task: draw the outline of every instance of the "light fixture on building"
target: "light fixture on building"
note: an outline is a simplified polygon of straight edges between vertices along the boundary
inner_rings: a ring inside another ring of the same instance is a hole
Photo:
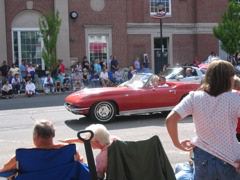
[[[72,11],[71,13],[70,11],[70,17],[72,20],[76,20],[78,17],[78,13],[76,11]]]

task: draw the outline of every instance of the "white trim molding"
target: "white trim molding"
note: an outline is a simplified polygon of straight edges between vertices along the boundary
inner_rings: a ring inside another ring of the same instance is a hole
[[[85,37],[86,53],[87,57],[90,53],[89,52],[90,47],[89,46],[88,39],[89,35],[107,35],[108,37],[108,55],[111,55],[112,53],[112,29],[113,25],[83,25],[85,29]]]
[[[217,26],[217,23],[164,23],[163,21],[163,31],[173,34],[213,34],[213,27]],[[159,23],[128,23],[127,26],[127,33],[130,34],[149,34],[160,33],[159,27]]]

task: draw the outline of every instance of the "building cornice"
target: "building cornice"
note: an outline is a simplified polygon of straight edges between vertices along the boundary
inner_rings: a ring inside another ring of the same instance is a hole
[[[165,32],[173,34],[213,34],[213,27],[217,26],[217,23],[163,23],[163,32]],[[159,23],[128,23],[127,26],[127,30],[128,34],[146,34],[159,33]]]

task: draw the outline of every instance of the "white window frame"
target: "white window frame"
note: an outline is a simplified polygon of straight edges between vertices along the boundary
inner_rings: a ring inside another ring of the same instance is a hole
[[[40,29],[38,28],[12,28],[12,34],[11,32],[12,36],[12,58],[14,61],[15,64],[14,55],[14,32],[17,31],[18,41],[18,49],[19,47],[18,51],[19,49],[18,55],[19,63],[19,67],[22,63],[22,59],[21,44],[20,39],[21,41],[21,36],[20,32],[23,31],[40,31]],[[45,70],[45,64],[43,59],[41,56],[41,62],[42,70]],[[41,39],[41,49],[43,49],[44,48],[43,39]]]
[[[98,36],[108,36],[107,43],[107,60],[112,53],[112,26],[110,25],[105,25],[101,26],[95,25],[85,25],[85,38],[86,50],[86,54],[88,58],[88,59],[90,63],[90,45],[88,37],[91,35]]]
[[[171,16],[172,15],[172,3],[171,2],[172,0],[168,0],[169,1],[169,12],[167,12],[166,16]],[[149,1],[150,14],[152,16],[157,13],[156,12],[151,12],[151,0]],[[158,0],[158,1],[161,1],[161,0]],[[154,0],[157,1],[157,0]],[[160,2],[159,3],[160,3]]]

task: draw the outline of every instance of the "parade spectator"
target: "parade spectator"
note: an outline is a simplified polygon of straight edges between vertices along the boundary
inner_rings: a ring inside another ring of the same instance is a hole
[[[100,83],[100,79],[98,74],[95,70],[92,75],[91,73],[90,79],[91,87],[99,87]]]
[[[93,149],[99,149],[100,151],[100,152],[96,157],[96,167],[98,178],[103,179],[104,179],[107,171],[108,153],[108,146],[110,146],[112,142],[116,140],[120,140],[119,138],[115,136],[111,136],[109,132],[104,125],[100,124],[93,124],[89,126],[84,130],[91,130],[94,134],[94,135],[90,142]],[[84,143],[80,140],[75,138],[71,139],[60,140],[62,141],[60,142],[69,143]],[[86,134],[86,138],[88,139],[89,134]]]
[[[6,63],[6,61],[3,61],[2,66],[1,65],[0,70],[2,74],[2,79],[3,81],[8,80],[6,78],[10,69],[10,68]]]
[[[136,59],[134,62],[134,69],[138,72],[140,72],[141,68],[140,64],[139,59],[137,56]]]
[[[101,69],[106,68],[106,64],[105,59],[101,58],[100,61],[100,63],[99,63],[101,67]]]
[[[107,87],[108,86],[110,82],[107,70],[104,68],[102,72],[100,74],[100,79],[103,86],[103,87]]]
[[[129,66],[128,73],[128,80],[129,80],[134,76],[132,75],[136,74],[136,72],[133,68],[133,66]]]
[[[30,80],[28,80],[26,85],[25,88],[26,95],[29,97],[33,96],[35,93],[36,88],[34,83]]]
[[[2,78],[3,80],[2,76],[2,72],[0,70],[0,88],[2,88],[3,83]]]
[[[111,62],[113,58],[112,54],[107,61],[107,70],[110,71],[111,71]]]
[[[240,179],[240,174],[238,173],[240,169],[239,163],[240,161],[240,150],[239,152],[240,145],[235,137],[237,123],[240,116],[240,110],[239,106],[240,98],[239,94],[231,92],[234,84],[234,68],[231,63],[221,60],[215,60],[209,64],[203,83],[198,91],[190,92],[171,112],[166,119],[167,127],[169,133],[174,145],[178,148],[185,151],[189,151],[193,149],[194,157],[194,179],[198,180],[199,179],[222,179]],[[178,137],[177,124],[179,121],[188,115],[192,115],[194,121],[196,136],[192,141],[186,140],[180,142]],[[224,173],[224,169],[228,169],[228,173]]]
[[[115,73],[114,75],[115,79],[115,80],[118,84],[123,82],[123,71],[122,73],[121,68],[119,68]]]
[[[233,92],[236,91],[237,91],[238,94],[240,94],[240,78],[236,77],[235,76],[234,81]],[[236,130],[236,136],[239,142],[240,142],[240,118],[238,118],[238,122]]]
[[[50,74],[47,74],[47,77],[45,77],[43,85],[44,87],[44,91],[46,94],[50,92],[54,93],[52,92],[54,92],[54,87],[53,80]]]
[[[82,71],[81,73],[77,70],[75,70],[75,72],[72,76],[73,90],[74,91],[76,91],[78,85],[80,90],[81,89],[82,89],[83,86],[82,81],[83,80]]]
[[[99,65],[100,61],[101,60],[97,59],[94,61],[93,69],[94,67],[94,71],[98,72],[98,74],[100,74],[102,70],[101,67],[100,63]]]
[[[89,73],[90,69],[90,65],[88,60],[86,56],[83,57],[82,68],[84,69],[85,67],[88,71]]]
[[[111,63],[111,72],[116,73],[114,72],[118,70],[118,62],[115,55],[114,57],[113,55]]]
[[[15,93],[18,94],[16,93],[20,94],[21,83],[21,79],[19,75],[20,74],[14,74],[16,75],[12,78],[11,83],[12,84],[14,93]]]
[[[68,75],[69,74],[65,74],[65,77],[63,81],[63,90],[65,91],[69,91],[71,86],[71,80]]]
[[[20,66],[21,77],[24,78],[27,74],[28,70],[28,66],[26,65],[26,61],[24,60],[22,60],[22,64]]]
[[[6,80],[11,84],[13,78],[10,73],[10,71],[7,72]]]
[[[27,72],[26,76],[24,77],[24,81],[25,83],[30,80],[32,81],[32,77],[30,73]]]
[[[195,57],[193,61],[193,65],[196,67],[198,67],[199,64],[201,64],[201,62],[198,57]]]
[[[57,73],[53,79],[54,87],[54,88],[56,92],[61,92],[62,90],[62,82],[58,74]]]
[[[20,74],[20,69],[17,67],[16,66],[14,62],[12,65],[12,66],[9,71],[10,71],[11,76],[14,77],[16,73],[17,74]]]
[[[75,70],[79,72],[81,75],[82,71],[82,67],[81,62],[78,62],[75,67]],[[75,72],[75,71],[74,70],[74,72]]]
[[[61,74],[61,76],[65,76],[66,68],[66,66],[64,64],[62,59],[60,59],[59,62],[59,71]]]
[[[33,148],[44,149],[58,149],[69,144],[66,143],[54,143],[55,131],[55,129],[53,125],[50,121],[45,120],[41,120],[36,122],[33,131]],[[0,170],[0,172],[5,172],[13,170],[16,170],[17,167],[16,156],[13,156]],[[77,152],[76,155],[76,159],[77,161],[82,162],[84,161],[82,156]]]
[[[87,69],[85,67],[83,70],[83,80],[84,86],[88,86],[89,84],[89,74]]]
[[[149,59],[147,53],[146,53],[144,54],[143,55],[143,59],[142,68],[144,71],[144,72],[148,73],[149,71],[150,64]]]
[[[33,83],[35,80],[35,66],[34,68],[32,64],[29,64],[29,66],[27,70],[28,72],[31,76]]]
[[[159,80],[158,85],[160,87],[167,87],[170,85],[166,84],[166,78],[163,76],[159,76]]]
[[[3,99],[7,98],[7,94],[9,98],[12,98],[12,91],[13,89],[11,83],[10,85],[8,81],[5,81],[5,82],[2,88],[1,87],[2,93],[2,98],[5,98]]]

